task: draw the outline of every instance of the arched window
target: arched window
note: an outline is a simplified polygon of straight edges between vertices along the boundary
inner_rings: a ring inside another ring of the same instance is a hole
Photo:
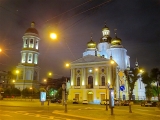
[[[28,63],[32,63],[32,53],[29,53],[28,56]]]
[[[77,86],[80,86],[80,77],[78,77],[77,80]]]
[[[37,50],[38,48],[38,42],[37,40],[35,44],[37,45],[35,45]]]
[[[100,70],[104,73],[104,69]]]
[[[101,78],[101,85],[104,86],[105,86],[105,77],[103,75]]]
[[[88,78],[88,88],[93,88],[93,78],[94,77],[90,76]]]
[[[29,48],[33,48],[34,46],[33,39],[30,39]]]

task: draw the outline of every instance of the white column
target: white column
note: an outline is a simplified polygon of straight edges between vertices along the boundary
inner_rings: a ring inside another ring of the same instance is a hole
[[[86,68],[82,68],[84,69],[83,73],[84,71],[83,78],[84,82],[84,86],[86,86]]]

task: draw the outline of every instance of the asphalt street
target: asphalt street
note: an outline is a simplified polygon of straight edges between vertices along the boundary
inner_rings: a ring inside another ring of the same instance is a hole
[[[128,106],[115,106],[114,111],[114,115],[110,115],[110,108],[107,112],[105,109],[105,105],[98,105],[90,104],[86,105],[80,104],[73,104],[69,103],[67,107],[68,109],[67,113],[64,112],[64,107],[62,104],[54,103],[50,103],[48,106],[47,102],[43,105],[41,105],[41,103],[37,101],[0,101],[0,120],[42,120],[46,119],[61,120],[107,120],[125,120],[123,119],[130,120],[156,120],[160,119],[160,111],[158,108],[154,107],[142,107],[139,105],[133,105],[132,108],[133,113],[129,113],[129,109]]]

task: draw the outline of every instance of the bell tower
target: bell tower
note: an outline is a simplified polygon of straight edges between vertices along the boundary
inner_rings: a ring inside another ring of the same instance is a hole
[[[33,21],[31,24],[31,27],[27,29],[25,33],[22,38],[23,39],[23,43],[21,53],[21,60],[17,67],[17,69],[19,72],[19,74],[17,74],[15,85],[15,87],[20,89],[21,90],[25,89],[27,86],[28,88],[33,87],[38,88],[39,78],[39,72],[40,68],[38,66],[39,47],[39,42],[40,40],[38,31],[35,28],[35,24]]]

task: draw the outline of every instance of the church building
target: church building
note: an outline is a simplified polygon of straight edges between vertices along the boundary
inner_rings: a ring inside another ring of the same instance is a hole
[[[16,69],[19,71],[17,74],[15,85],[15,87],[20,89],[21,90],[25,89],[26,87],[31,88],[37,88],[39,83],[39,71],[40,69],[38,65],[39,47],[39,42],[40,40],[38,32],[35,27],[35,23],[33,21],[31,24],[31,27],[27,29],[25,33],[22,38],[23,39],[23,43],[21,53],[21,60]]]
[[[116,99],[127,100],[128,98],[128,85],[126,80],[126,76],[124,74],[124,70],[131,68],[130,67],[130,58],[127,54],[127,50],[123,47],[121,39],[117,37],[116,32],[114,38],[110,38],[110,32],[109,28],[105,25],[105,26],[102,30],[102,37],[99,42],[100,43],[96,44],[91,37],[91,40],[87,43],[87,47],[85,51],[84,53],[83,51],[83,57],[79,59],[72,62],[71,65],[71,85],[69,90],[68,97],[69,100],[73,100],[73,98],[77,98],[80,102],[84,100],[88,100],[88,102],[93,103],[100,103],[101,100],[105,99],[109,99],[109,88],[114,88],[115,97]],[[140,78],[135,84],[135,88],[133,92],[133,99],[145,99],[145,87]],[[123,89],[119,89],[122,85]]]

